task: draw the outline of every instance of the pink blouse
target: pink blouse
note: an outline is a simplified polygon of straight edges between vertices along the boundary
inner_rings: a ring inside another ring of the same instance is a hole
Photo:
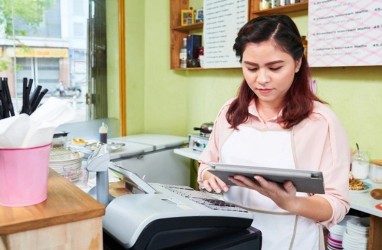
[[[331,205],[333,213],[329,220],[320,222],[323,225],[329,228],[342,220],[349,210],[350,206],[348,198],[349,193],[348,186],[348,182],[350,167],[350,149],[347,137],[343,128],[335,114],[327,105],[315,101],[313,111],[311,115],[291,129],[293,155],[295,163],[297,169],[309,169],[322,171],[324,178],[325,194],[315,194],[321,196],[327,200]],[[198,184],[202,185],[202,177],[204,173],[209,167],[206,162],[220,162],[220,149],[224,143],[233,131],[226,119],[226,113],[232,100],[222,107],[214,123],[214,126],[207,146],[199,159],[200,164],[198,172]],[[245,125],[265,130],[278,130],[282,129],[280,125],[274,121],[263,122],[258,114],[255,104],[252,102],[248,108],[251,115]]]

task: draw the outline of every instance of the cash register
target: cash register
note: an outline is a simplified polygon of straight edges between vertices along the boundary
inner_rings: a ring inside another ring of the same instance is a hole
[[[243,250],[248,249],[261,249],[262,239],[260,231],[251,226],[253,218],[251,213],[244,209],[223,201],[220,194],[213,194],[201,191],[197,191],[187,186],[174,185],[158,183],[147,183],[135,174],[108,161],[107,152],[101,150],[89,158],[87,166],[89,171],[95,171],[97,176],[97,183],[92,195],[107,206],[103,222],[105,249],[145,249],[149,250],[166,249],[198,249],[202,250],[217,249]],[[126,188],[130,189],[133,193],[113,198],[108,193],[108,176],[109,169],[126,182]]]

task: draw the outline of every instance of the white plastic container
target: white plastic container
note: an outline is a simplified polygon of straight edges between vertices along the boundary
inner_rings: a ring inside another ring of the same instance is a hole
[[[373,182],[378,183],[382,183],[382,166],[381,166],[371,163],[370,166],[369,173],[369,177]]]

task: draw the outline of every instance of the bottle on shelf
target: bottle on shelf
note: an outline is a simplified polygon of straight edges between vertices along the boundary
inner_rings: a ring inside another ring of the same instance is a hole
[[[199,49],[199,59],[200,67],[202,67],[203,69],[204,65],[204,48],[202,45]]]
[[[306,36],[301,36],[302,44],[303,44],[305,57],[307,58],[308,44],[308,42]]]
[[[187,38],[185,38],[187,37],[183,38],[183,44],[180,50],[179,57],[180,64],[180,68],[187,68]]]
[[[100,142],[104,144],[108,143],[107,142],[107,139],[108,127],[103,121],[102,124],[100,128],[99,129]]]

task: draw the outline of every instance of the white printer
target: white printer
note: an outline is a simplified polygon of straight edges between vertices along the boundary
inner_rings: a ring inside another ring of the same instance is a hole
[[[87,169],[96,173],[97,182],[92,195],[106,206],[106,211],[103,218],[104,240],[104,249],[134,249],[138,250],[177,249],[198,249],[202,250],[215,249],[228,249],[232,250],[261,249],[262,240],[261,232],[251,226],[253,218],[250,212],[223,201],[221,195],[198,191],[183,185],[152,183],[147,183],[137,175],[111,162],[109,154],[104,145],[88,158]],[[132,187],[133,194],[123,195],[115,198],[109,195],[108,171],[110,170],[124,180],[128,189]]]
[[[153,183],[146,183],[130,177],[131,173],[115,165],[110,165],[110,168],[134,180],[138,186],[145,187],[141,192],[129,195],[124,195],[114,199],[107,205],[105,215],[103,219],[103,226],[106,234],[105,239],[114,239],[121,248],[130,249],[244,249],[261,249],[261,231],[251,227],[252,219],[252,214],[245,210],[223,201],[220,195],[197,191],[187,186]]]

